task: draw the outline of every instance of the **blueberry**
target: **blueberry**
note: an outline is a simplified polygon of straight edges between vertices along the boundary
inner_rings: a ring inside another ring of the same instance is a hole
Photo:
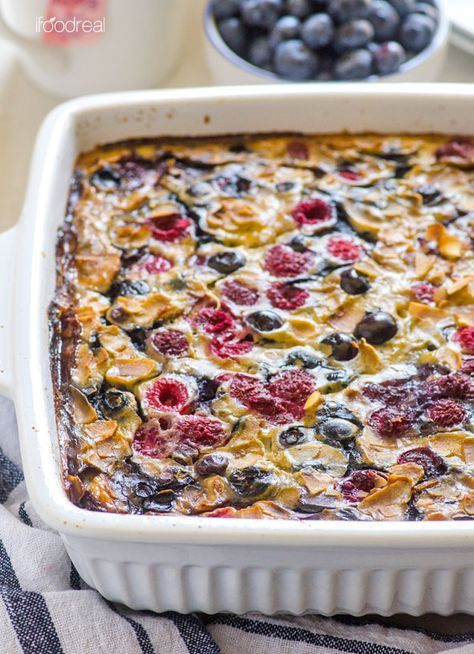
[[[291,239],[288,243],[289,247],[293,249],[294,251],[299,252],[303,252],[307,251],[306,239],[303,234],[298,234]]]
[[[400,16],[393,6],[385,0],[375,0],[368,18],[374,27],[375,35],[375,39],[379,41],[386,41],[395,37],[400,23]]]
[[[372,25],[368,20],[362,19],[355,19],[342,24],[337,30],[333,44],[335,49],[340,52],[364,47],[368,45],[374,37],[374,29]]]
[[[215,398],[217,389],[220,383],[211,378],[204,376],[197,378],[198,393],[199,401],[202,402],[207,402]]]
[[[425,1],[426,2],[418,2],[415,6],[414,12],[424,14],[430,17],[437,23],[438,17],[438,10],[432,5]]]
[[[150,287],[145,281],[141,280],[125,280],[121,282],[114,282],[110,288],[108,294],[113,298],[120,296],[141,295],[146,295],[150,291]]]
[[[389,313],[379,310],[366,313],[356,326],[353,334],[358,338],[365,338],[368,343],[372,345],[381,345],[394,337],[398,331],[398,327],[394,318]]]
[[[279,18],[284,8],[283,0],[241,0],[241,14],[245,23],[252,27],[267,29],[271,29]]]
[[[261,311],[253,312],[247,316],[247,321],[257,332],[269,332],[280,328],[283,324],[282,319],[275,313],[271,311],[263,310]]]
[[[369,77],[372,72],[372,54],[366,49],[358,49],[345,54],[336,62],[335,69],[335,74],[338,80],[350,80],[363,79]]]
[[[229,48],[240,55],[245,49],[247,42],[247,32],[245,27],[240,19],[232,17],[223,20],[218,23],[218,30],[222,38]]]
[[[439,204],[443,199],[443,195],[439,188],[433,185],[427,184],[417,189],[417,192],[422,196],[423,204],[427,206],[433,206]]]
[[[330,401],[325,401],[318,413],[319,422],[323,422],[326,420],[336,418],[351,422],[355,424],[359,427],[361,426],[359,419],[347,407],[340,403],[329,400]]]
[[[120,175],[116,172],[110,167],[110,166],[106,165],[94,172],[90,179],[90,183],[100,190],[106,191],[109,190],[114,190],[120,186],[121,180]]]
[[[217,271],[223,274],[229,274],[244,266],[246,262],[246,258],[241,253],[231,250],[223,251],[211,256],[208,260],[207,265]]]
[[[285,7],[288,14],[295,16],[299,18],[304,18],[311,14],[313,7],[311,0],[286,0]]]
[[[286,363],[290,365],[294,365],[303,368],[309,369],[313,369],[317,367],[320,363],[320,359],[316,355],[311,353],[306,350],[300,349],[302,350],[296,350],[290,353],[286,359]]]
[[[255,466],[251,466],[246,468],[236,469],[228,477],[230,485],[236,493],[244,497],[254,497],[263,494],[270,486],[274,482],[274,478],[272,474]]]
[[[316,54],[306,47],[302,40],[295,39],[282,42],[278,45],[275,52],[274,65],[276,73],[282,77],[292,80],[299,81],[315,78],[318,68],[318,59]]]
[[[407,15],[400,29],[400,42],[409,51],[419,52],[427,47],[431,42],[436,31],[436,23],[432,18],[420,13],[415,13]]]
[[[222,475],[228,467],[228,461],[225,456],[217,452],[207,455],[198,461],[196,463],[194,467],[197,474],[203,477],[214,475]]]
[[[332,440],[347,440],[352,438],[357,434],[358,430],[357,426],[353,422],[339,418],[332,418],[322,422],[320,426],[320,433],[326,438]]]
[[[212,8],[214,16],[217,21],[238,15],[240,8],[240,4],[239,0],[213,0]]]
[[[366,18],[369,14],[374,0],[329,0],[328,7],[327,9],[329,14],[337,20],[341,22],[347,20],[357,18]]]
[[[403,47],[396,41],[390,41],[379,45],[373,52],[374,62],[377,72],[381,75],[387,75],[397,71],[406,58],[406,53]]]
[[[331,347],[331,356],[337,361],[349,361],[356,357],[358,353],[358,349],[351,335],[344,333],[333,333],[323,339],[322,343]]]
[[[110,389],[105,392],[103,399],[103,409],[106,414],[115,413],[119,411],[125,407],[129,403],[126,396],[123,392],[114,389]]]
[[[329,45],[333,38],[334,34],[334,26],[331,17],[325,13],[319,13],[311,16],[304,22],[301,31],[302,40],[309,48],[316,49]]]
[[[277,21],[270,34],[269,41],[272,48],[275,48],[280,42],[299,37],[301,24],[297,17],[287,15],[282,17]]]
[[[272,49],[269,40],[266,36],[259,36],[253,40],[249,48],[248,60],[254,65],[266,69],[270,67],[272,56]]]
[[[280,433],[278,439],[280,444],[284,447],[290,447],[301,443],[306,440],[306,434],[304,429],[300,427],[290,427]]]
[[[414,11],[416,0],[390,0],[391,3],[396,10],[399,14],[399,15],[403,17],[409,13]]]
[[[366,276],[352,268],[345,270],[341,273],[340,285],[343,290],[350,295],[359,295],[368,291],[370,287],[369,279]]]

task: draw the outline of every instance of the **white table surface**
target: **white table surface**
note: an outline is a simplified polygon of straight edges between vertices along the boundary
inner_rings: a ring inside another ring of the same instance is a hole
[[[21,208],[26,185],[29,162],[36,132],[44,116],[58,103],[57,99],[36,88],[23,72],[19,62],[17,50],[9,44],[0,41],[0,232],[17,221]],[[205,0],[172,0],[182,2],[186,5],[186,19],[188,23],[180,61],[173,75],[169,78],[164,86],[169,87],[205,86],[213,84],[211,73],[206,64],[203,45],[204,35],[201,26],[201,16]],[[448,82],[465,82],[474,83],[474,58],[458,49],[451,47],[439,81]]]

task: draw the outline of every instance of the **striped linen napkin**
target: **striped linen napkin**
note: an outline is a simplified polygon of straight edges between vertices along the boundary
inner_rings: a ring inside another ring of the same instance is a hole
[[[391,619],[311,616],[295,617],[291,616],[267,617],[259,614],[206,616],[193,614],[135,612],[109,602],[82,582],[67,556],[59,536],[40,521],[28,499],[21,470],[13,405],[0,396],[0,654],[309,654],[430,654],[448,652],[455,654],[474,654],[474,619],[467,616],[436,617],[417,619],[400,616]]]

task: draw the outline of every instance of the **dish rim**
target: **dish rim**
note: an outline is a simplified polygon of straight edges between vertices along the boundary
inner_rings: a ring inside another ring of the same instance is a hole
[[[474,523],[467,521],[423,522],[383,522],[332,521],[300,522],[285,520],[220,519],[195,516],[152,516],[93,512],[76,506],[67,497],[62,484],[62,471],[55,455],[53,441],[58,435],[48,430],[47,393],[41,368],[44,344],[33,329],[28,329],[26,351],[24,330],[16,329],[12,343],[16,384],[28,390],[17,403],[21,449],[27,486],[34,505],[41,518],[52,527],[65,534],[111,541],[212,544],[241,546],[250,545],[265,547],[312,546],[364,548],[368,545],[392,549],[418,547],[437,549],[447,547],[470,548],[474,534]],[[15,296],[24,298],[14,316],[20,322],[44,314],[41,293],[42,274],[38,274],[44,264],[44,252],[40,245],[51,235],[46,235],[45,211],[57,184],[57,166],[62,150],[67,146],[66,135],[88,112],[161,106],[214,101],[218,103],[284,98],[296,101],[304,97],[332,96],[336,99],[355,93],[360,98],[378,99],[383,96],[405,96],[423,101],[439,99],[441,92],[447,98],[474,101],[474,89],[467,85],[399,85],[398,89],[390,85],[340,85],[335,88],[316,89],[307,85],[286,85],[184,89],[168,91],[145,91],[88,96],[63,103],[49,114],[41,127],[34,150],[26,198],[16,240],[23,247],[21,257],[17,257],[17,267],[14,286]],[[215,134],[225,133],[217,127]],[[32,432],[36,440],[31,442]]]

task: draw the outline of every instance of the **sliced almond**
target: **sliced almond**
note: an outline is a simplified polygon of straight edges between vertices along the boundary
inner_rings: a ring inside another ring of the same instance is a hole
[[[449,232],[443,224],[439,223],[431,224],[427,229],[427,236],[428,240],[436,240],[441,255],[448,259],[453,260],[459,259],[461,257],[463,249],[463,244],[457,237]]]
[[[446,311],[439,308],[430,306],[422,303],[414,302],[410,302],[408,306],[408,311],[411,316],[420,320],[424,320],[437,321],[442,319],[450,314]]]
[[[320,392],[316,390],[308,397],[305,403],[304,408],[304,412],[311,412],[315,410],[322,403],[324,399]]]
[[[116,421],[112,420],[102,421],[104,420],[100,420],[84,426],[83,431],[89,438],[95,442],[100,442],[112,437],[115,433],[117,429],[117,425]]]

